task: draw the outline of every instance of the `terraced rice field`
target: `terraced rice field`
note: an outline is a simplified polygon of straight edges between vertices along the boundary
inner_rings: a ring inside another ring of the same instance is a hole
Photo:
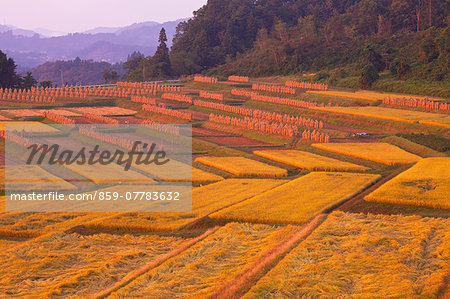
[[[191,181],[194,183],[210,183],[219,181],[224,179],[221,176],[195,168],[181,162],[171,159],[162,167],[153,163],[148,165],[132,163],[132,168],[139,170],[143,172],[147,173],[156,179],[168,182],[187,182]]]
[[[217,182],[223,180],[223,177],[220,176],[212,173],[201,170],[196,168],[192,168],[192,182],[195,183],[210,183]]]
[[[421,100],[426,99],[434,101],[445,101],[441,98],[432,98],[424,96],[410,95],[405,95],[392,93],[372,92],[374,91],[361,90],[354,92],[349,92],[333,90],[323,91],[309,90],[305,93],[313,94],[330,96],[346,98],[357,99],[371,101],[381,101],[387,97],[404,97],[408,98],[421,99]]]
[[[45,296],[55,298],[75,295],[84,297],[102,290],[113,284],[133,270],[155,260],[180,246],[186,241],[182,238],[168,237],[162,237],[154,235],[146,236],[140,236],[124,235],[120,236],[103,234],[88,236],[73,234],[56,233],[30,242],[15,249],[14,254],[0,253],[0,261],[2,265],[0,272],[0,287],[2,294],[8,297],[41,297]],[[23,269],[30,269],[30,271],[23,271]]]
[[[57,95],[51,112],[71,119],[53,118],[64,123],[88,123],[155,124],[155,142],[168,141],[161,149],[176,153],[181,145],[165,135],[180,132],[163,128],[160,124],[183,123],[192,128],[194,167],[179,156],[163,166],[133,164],[127,172],[121,165],[58,165],[53,169],[16,166],[24,156],[22,147],[17,153],[5,155],[0,137],[0,163],[8,166],[18,178],[13,189],[25,188],[52,192],[66,188],[76,194],[115,192],[185,191],[192,186],[192,202],[181,202],[178,208],[189,212],[166,212],[167,200],[147,202],[148,194],[144,195],[139,212],[128,212],[130,206],[117,201],[81,201],[76,203],[35,202],[41,212],[50,210],[49,205],[68,211],[91,209],[102,213],[5,213],[5,197],[0,195],[0,298],[339,298],[450,298],[450,209],[448,197],[450,190],[449,162],[447,140],[450,122],[445,98],[438,113],[417,111],[408,107],[387,108],[378,105],[384,97],[404,97],[396,94],[367,91],[339,91],[315,92],[318,96],[304,94],[305,87],[327,90],[328,86],[319,82],[298,83],[295,95],[284,96],[277,94],[287,77],[249,79],[249,84],[218,82],[217,77],[197,77],[197,81],[187,78],[175,83],[122,82],[110,87],[66,87],[50,91]],[[60,144],[61,149],[77,151],[102,140],[102,148],[114,149],[113,143],[127,149],[133,139],[142,139],[142,130],[108,130],[94,138],[72,130],[59,130],[43,117],[42,103],[14,102],[13,91],[0,89],[1,93],[8,95],[0,112],[0,130],[8,123],[19,124],[19,131],[40,133],[42,143]],[[225,95],[222,105],[208,96],[203,102],[193,101],[201,91]],[[252,82],[264,86],[257,97],[250,97]],[[8,117],[42,120],[45,124],[8,120]],[[184,103],[163,100],[160,94],[168,92]],[[139,102],[145,102],[165,109],[143,108]],[[31,91],[36,98],[47,91],[36,88]],[[356,135],[361,132],[371,133],[367,139]],[[330,107],[337,104],[354,105],[359,107]],[[146,212],[151,207],[164,212]],[[118,139],[118,131],[127,135]],[[100,119],[84,113],[101,115]],[[440,86],[436,92],[445,92]]]
[[[21,244],[22,241],[18,240],[19,239],[5,238],[1,238],[0,236],[0,250],[2,250],[2,251],[16,246],[20,244]]]
[[[156,183],[151,178],[132,170],[125,171],[123,166],[116,164],[103,165],[100,172],[97,165],[91,165],[87,164],[79,165],[75,164],[71,164],[63,166],[74,172],[81,175],[87,179],[99,185],[124,183],[125,184],[147,184]]]
[[[85,215],[78,213],[0,213],[0,237],[4,237],[29,238],[39,236],[45,234],[48,229],[54,225],[63,223],[67,221]]]
[[[260,162],[242,157],[199,157],[195,161],[233,174],[237,176],[246,177],[254,176],[257,177],[282,177],[287,175],[287,170]]]
[[[194,189],[192,195],[192,213],[129,213],[115,214],[111,217],[99,220],[95,220],[86,224],[87,227],[103,230],[136,231],[175,231],[192,222],[228,206],[235,204],[259,194],[265,191],[269,190],[288,182],[284,180],[256,179],[228,179],[209,185]]]
[[[35,109],[8,109],[6,110],[1,110],[1,112],[6,113],[14,117],[42,117],[42,114],[39,110]]]
[[[45,112],[50,112],[57,115],[68,117],[76,117],[81,116],[81,114],[73,112],[73,111],[66,110],[62,109],[58,109],[44,110],[40,109],[42,110],[38,110],[43,114]]]
[[[6,128],[9,130],[14,130],[20,133],[20,132],[35,133],[56,133],[60,132],[59,130],[49,125],[44,124],[39,122],[34,122],[14,121],[7,121],[3,122],[0,122],[0,130],[5,130]],[[8,127],[6,126],[9,125]]]
[[[369,168],[358,165],[351,163],[338,160],[331,158],[326,157],[307,152],[295,150],[264,150],[262,151],[255,151],[254,154],[268,159],[301,168],[313,171],[337,171],[362,172],[368,170]]]
[[[314,172],[256,196],[211,215],[211,218],[224,220],[274,224],[301,224],[306,222],[314,216],[355,195],[379,179],[380,175],[345,173],[336,173]]]
[[[431,113],[425,112],[379,107],[374,107],[371,106],[367,107],[315,107],[316,110],[352,115],[359,116],[403,122],[410,123],[418,123],[426,125],[450,128],[450,115],[446,114]]]
[[[137,114],[137,111],[132,110],[119,107],[79,107],[77,108],[70,108],[70,110],[83,114],[87,113],[105,116],[128,116]]]
[[[6,110],[2,110],[0,111],[11,115],[15,117],[43,117],[44,113],[49,112],[56,114],[61,116],[72,117],[80,116],[81,114],[73,112],[68,110],[62,109],[10,109]]]
[[[76,190],[76,187],[63,179],[56,176],[48,172],[42,168],[36,165],[21,165],[17,166],[9,166],[5,168],[0,165],[0,183],[6,182],[6,188],[10,191],[63,191]],[[6,172],[7,182],[3,176]]]
[[[111,298],[138,297],[175,298],[181,297],[186,298],[205,298],[213,294],[225,283],[233,279],[245,269],[260,258],[266,252],[271,248],[286,239],[295,232],[295,226],[288,226],[279,228],[265,225],[258,225],[230,223],[200,242],[190,248],[175,258],[143,275],[122,289],[112,294]]]
[[[389,181],[372,193],[365,197],[365,201],[374,202],[400,204],[446,209],[450,209],[450,157],[440,157],[438,158],[429,158],[423,159],[411,168]]]
[[[393,145],[386,143],[324,143],[320,144],[312,144],[312,146],[319,149],[336,153],[355,157],[387,165],[398,165],[414,163],[419,161],[421,157],[407,152]]]
[[[429,218],[414,217],[351,214],[335,212],[303,242],[291,252],[250,290],[243,298],[313,298],[323,297],[342,298],[354,297],[377,298],[438,298],[440,291],[445,285],[445,278],[450,270],[450,220]]]

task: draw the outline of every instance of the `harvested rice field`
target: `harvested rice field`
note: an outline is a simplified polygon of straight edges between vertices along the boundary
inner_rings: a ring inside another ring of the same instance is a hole
[[[419,161],[421,157],[407,152],[396,146],[386,143],[330,143],[324,144],[313,144],[312,146],[319,149],[336,153],[355,157],[379,163],[387,165],[398,165],[414,163]]]
[[[267,251],[286,239],[295,232],[295,226],[288,226],[279,228],[265,225],[259,225],[230,223],[187,250],[175,258],[145,274],[122,289],[112,294],[110,298],[121,298],[130,296],[168,298],[186,297],[193,298],[205,298],[214,294],[221,286],[234,278],[249,266],[257,261]]]
[[[323,91],[309,90],[305,93],[312,94],[323,95],[337,97],[356,99],[362,100],[373,101],[381,101],[387,97],[395,97],[393,98],[399,97],[412,98],[422,100],[426,99],[433,101],[445,101],[445,99],[439,98],[413,95],[409,95],[390,93],[375,92],[373,91],[361,90],[354,92],[348,92],[333,90]]]
[[[100,172],[98,166],[94,165],[90,165],[86,164],[82,165],[72,164],[63,166],[74,172],[99,185],[112,184],[124,183],[125,184],[150,184],[156,182],[149,177],[135,171],[131,170],[125,171],[123,167],[117,164],[112,164],[104,165]]]
[[[363,298],[450,298],[450,243],[449,168],[450,144],[449,99],[435,98],[448,92],[444,82],[412,89],[408,82],[401,88],[426,92],[421,96],[357,89],[359,76],[332,71],[328,80],[320,73],[257,78],[239,77],[246,82],[228,82],[219,65],[216,78],[204,75],[182,76],[179,80],[138,82],[125,81],[95,86],[34,87],[28,90],[0,89],[0,162],[17,178],[7,184],[17,194],[24,188],[43,194],[65,190],[76,197],[65,200],[28,200],[21,210],[6,199],[4,167],[0,170],[0,298]],[[23,165],[29,143],[58,144],[59,165]],[[128,171],[119,161],[121,153],[117,153],[108,161],[100,161],[118,148],[129,152]],[[386,83],[387,70],[371,88],[394,89],[403,82],[399,79],[392,87]],[[6,124],[18,124],[15,136],[3,133]],[[329,86],[335,80],[354,89]],[[79,130],[74,124],[93,124],[88,130]],[[189,132],[165,124],[183,124]],[[54,123],[69,124],[71,129],[61,129]],[[145,135],[147,145],[135,146]],[[13,141],[13,147],[5,149],[6,139]],[[142,162],[147,149],[155,150]],[[107,130],[94,124],[112,124]],[[381,101],[386,97],[397,97],[396,101]],[[73,155],[85,151],[81,161]],[[89,147],[97,145],[99,150],[91,152]],[[144,133],[150,125],[154,134]],[[382,52],[383,59],[395,59]],[[170,92],[172,100],[162,99]],[[174,135],[184,139],[181,144]],[[200,95],[210,95],[199,101]]]
[[[399,204],[430,207],[440,209],[450,209],[450,157],[441,157],[437,158],[427,158],[420,161],[412,167],[386,183],[369,195],[365,197],[365,201],[374,202]]]
[[[257,179],[228,179],[219,182],[194,189],[192,193],[192,213],[127,213],[115,214],[107,218],[98,220],[94,220],[86,224],[87,227],[103,230],[134,231],[176,231],[193,222],[201,218],[219,210],[250,198],[261,193],[272,189],[289,181],[283,180]]]
[[[303,242],[292,251],[275,267],[253,286],[243,298],[314,298],[323,297],[344,298],[353,297],[438,298],[445,287],[446,279],[450,270],[450,220],[429,218],[396,216],[349,214],[341,212],[335,212]]]
[[[75,295],[85,297],[100,291],[112,285],[132,271],[154,261],[173,250],[182,245],[185,240],[181,238],[152,236],[140,236],[124,235],[120,236],[104,234],[85,236],[74,234],[55,233],[27,243],[14,249],[14,254],[0,253],[0,259],[2,266],[0,273],[0,288],[3,294],[9,297],[40,297],[44,296],[58,298]],[[23,271],[25,267],[33,270]]]
[[[307,152],[295,150],[265,150],[261,151],[255,151],[254,154],[268,159],[301,168],[313,171],[340,171],[359,172],[363,172],[369,169],[368,167],[361,166],[347,162],[341,161]]]
[[[138,112],[136,111],[119,107],[81,107],[77,108],[70,108],[71,111],[74,111],[82,114],[86,114],[86,113],[99,115],[106,116],[125,116],[134,115]]]
[[[5,187],[10,191],[63,191],[76,190],[77,188],[72,184],[59,177],[52,174],[37,165],[20,165],[18,166],[0,166],[0,182],[5,183]],[[2,175],[6,175],[6,181],[4,176]]]
[[[16,131],[19,133],[25,132],[28,133],[57,133],[61,132],[56,128],[39,122],[34,122],[14,121],[6,121],[4,122],[0,122],[0,130],[3,130]]]
[[[313,109],[330,112],[375,118],[410,123],[415,123],[446,128],[450,128],[450,115],[407,110],[379,107],[319,107]]]
[[[314,172],[307,175],[291,181],[290,182],[217,212],[211,215],[212,218],[230,221],[276,224],[301,224],[305,223],[314,216],[350,198],[375,182],[381,177],[378,175],[346,173],[336,173]]]
[[[244,177],[248,177],[252,176],[257,177],[282,177],[287,175],[287,170],[260,162],[246,158],[242,157],[201,157],[194,160],[197,162],[228,172],[237,176]]]

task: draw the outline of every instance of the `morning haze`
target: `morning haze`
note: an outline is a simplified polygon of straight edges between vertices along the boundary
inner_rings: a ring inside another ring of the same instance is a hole
[[[32,30],[39,28],[43,28],[63,34],[65,33],[82,32],[97,27],[120,27],[136,23],[149,21],[162,22],[175,20],[192,16],[192,12],[208,2],[205,0],[168,0],[164,1],[148,0],[131,0],[127,1],[111,0],[98,0],[94,1],[88,0],[69,0],[65,1],[47,0],[37,1],[18,0],[4,2],[0,11],[0,24],[7,25],[11,25],[25,29]]]

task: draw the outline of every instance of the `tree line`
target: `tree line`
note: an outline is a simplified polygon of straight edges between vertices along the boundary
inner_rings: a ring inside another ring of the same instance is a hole
[[[448,2],[435,0],[345,0],[341,1],[319,0],[209,0],[206,5],[194,12],[193,18],[178,24],[170,52],[167,46],[167,36],[163,27],[159,35],[159,45],[153,56],[145,56],[139,52],[131,53],[123,66],[125,74],[121,79],[132,81],[144,81],[173,78],[183,75],[200,73],[225,77],[236,74],[251,76],[282,75],[311,73],[316,75],[311,79],[331,84],[338,80],[345,81],[347,77],[359,76],[359,86],[370,87],[383,73],[399,80],[416,79],[445,82],[449,80],[450,47],[448,21]],[[114,82],[121,76],[120,72],[108,68],[103,70],[104,82]],[[14,84],[18,84],[18,79],[13,77]]]
[[[37,82],[33,77],[31,72],[27,72],[26,76],[21,76],[16,73],[17,66],[12,58],[8,58],[7,55],[0,50],[0,88],[12,88],[29,89],[34,86],[36,86]]]

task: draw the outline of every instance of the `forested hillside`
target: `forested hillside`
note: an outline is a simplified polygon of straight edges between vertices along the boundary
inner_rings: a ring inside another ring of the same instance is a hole
[[[95,62],[91,60],[82,60],[78,57],[74,60],[50,62],[45,63],[37,67],[32,69],[33,76],[38,82],[47,81],[52,81],[52,83],[61,86],[62,84],[77,85],[83,85],[108,83],[112,79],[106,75],[106,81],[103,77],[103,73],[106,69],[109,73],[114,72],[116,80],[122,76],[125,72],[123,68],[123,64],[115,64],[113,65],[106,62]]]
[[[376,71],[382,79],[387,76],[391,80],[427,80],[441,92],[443,86],[449,82],[448,67],[450,45],[448,24],[449,18],[449,1],[425,0],[343,0],[263,0],[259,1],[243,0],[209,0],[207,4],[194,13],[194,18],[179,24],[174,38],[170,56],[173,75],[188,74],[207,71],[224,75],[239,73],[253,76],[298,74],[305,73],[321,73],[313,78],[345,86],[358,87],[359,82],[352,77],[361,75],[361,71],[371,72]]]

